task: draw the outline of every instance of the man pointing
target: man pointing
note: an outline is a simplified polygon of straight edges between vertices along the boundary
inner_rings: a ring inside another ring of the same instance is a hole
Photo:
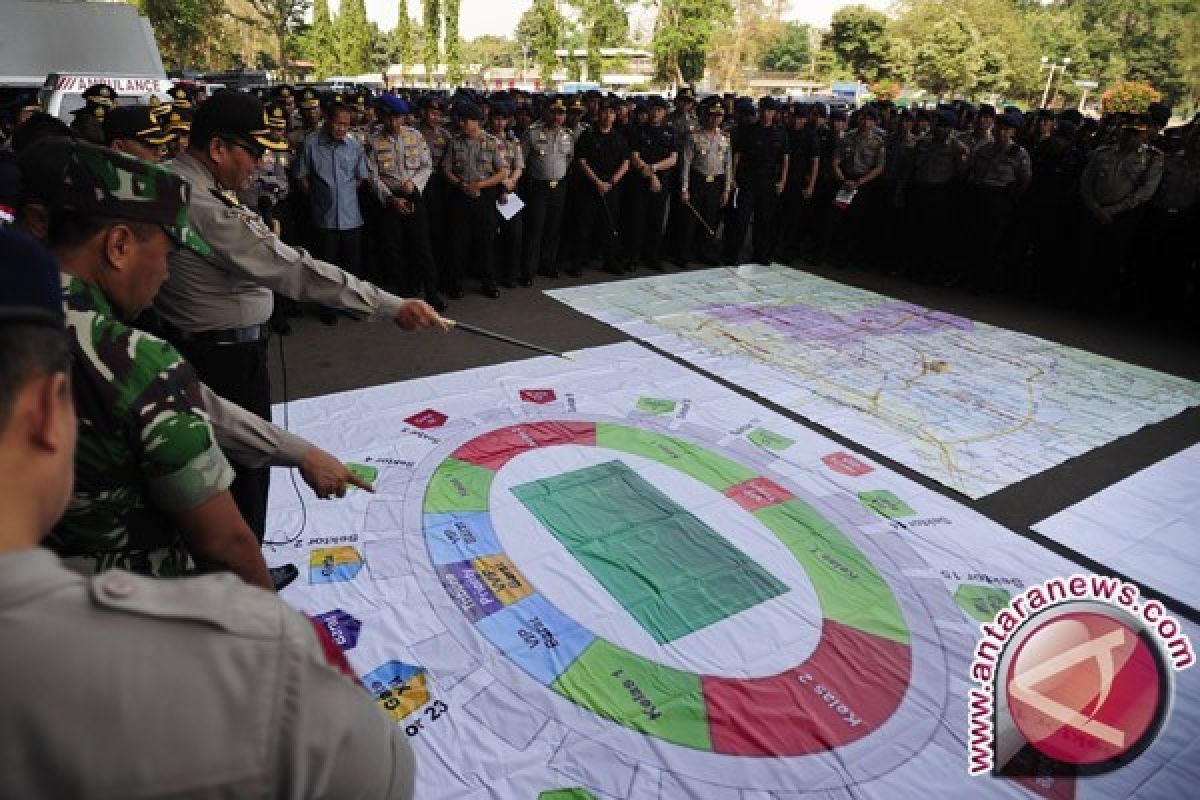
[[[375,318],[390,318],[406,330],[445,327],[436,311],[421,300],[399,298],[281,241],[254,211],[237,202],[236,191],[247,186],[264,151],[287,146],[271,139],[262,105],[256,97],[235,92],[219,92],[195,113],[188,149],[167,166],[192,184],[187,242],[170,257],[170,274],[155,302],[165,337],[174,343],[213,391],[268,420],[270,416],[270,388],[267,364],[267,325],[273,306],[273,291],[285,296]],[[269,470],[233,463],[238,476],[230,489],[244,517],[261,541],[264,532]]]

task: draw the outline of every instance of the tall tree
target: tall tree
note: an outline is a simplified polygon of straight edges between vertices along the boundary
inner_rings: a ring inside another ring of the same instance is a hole
[[[626,0],[567,0],[578,11],[578,28],[586,54],[586,63],[588,79],[594,81],[598,80],[604,68],[604,63],[599,50],[603,47],[616,46],[625,43],[629,33],[629,24]]]
[[[554,0],[533,0],[531,7],[520,17],[515,33],[516,39],[532,56],[541,77],[542,84],[548,87],[553,84],[553,73],[558,64],[558,59],[554,52],[564,43],[566,31],[566,20],[558,10]]]
[[[311,6],[311,0],[249,0],[251,7],[261,18],[261,24],[274,38],[276,49],[275,56],[279,65],[286,71],[288,62],[287,43],[289,33],[303,22],[304,16]]]
[[[432,81],[432,75],[441,62],[441,10],[439,0],[424,0],[423,7],[423,38],[422,59],[425,69],[427,81]]]
[[[730,22],[733,12],[731,0],[659,0],[651,48],[654,55],[658,77],[677,84],[692,83],[703,77],[707,58],[719,29]]]
[[[813,55],[812,40],[812,30],[809,25],[789,22],[768,44],[759,56],[758,65],[763,70],[783,72],[798,72],[810,70],[812,66]]]
[[[479,64],[484,69],[499,67],[506,68],[515,68],[520,67],[523,55],[519,43],[513,39],[492,34],[485,34],[463,43],[463,61],[468,64]]]
[[[874,82],[905,70],[900,49],[890,32],[888,16],[863,5],[845,6],[834,13],[826,42],[840,62],[846,65],[860,81]]]
[[[407,0],[398,0],[398,11],[397,24],[392,33],[393,49],[397,62],[405,68],[409,67],[413,62],[414,50],[413,43],[412,22],[408,12]]]
[[[166,60],[177,68],[195,67],[199,62],[203,51],[211,49],[215,43],[211,39],[212,20],[220,18],[226,9],[222,0],[139,0],[138,8],[150,23],[160,49]]]
[[[447,81],[454,86],[460,86],[464,78],[459,30],[460,0],[445,0],[444,9],[445,53],[447,68]]]
[[[975,84],[983,67],[983,56],[980,44],[980,34],[963,15],[953,15],[938,22],[916,49],[916,77],[921,84],[941,98],[956,89],[962,89]]]
[[[321,78],[329,76],[339,70],[339,64],[334,27],[327,0],[315,0],[313,10],[313,23],[309,30],[304,49],[308,58],[313,62],[315,75]]]
[[[367,18],[364,0],[341,0],[339,11],[335,26],[336,39],[338,50],[341,54],[344,71],[355,76],[372,70],[372,34]]]
[[[715,77],[716,84],[725,90],[742,86],[742,72],[744,68],[755,63],[770,41],[778,37],[784,27],[779,15],[781,6],[776,0],[733,0],[733,16],[730,24],[721,27],[715,37],[710,59],[710,71]]]

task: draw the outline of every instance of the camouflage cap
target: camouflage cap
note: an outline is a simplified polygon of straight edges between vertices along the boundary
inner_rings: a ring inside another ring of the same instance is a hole
[[[18,161],[21,172],[21,203],[39,202],[55,210],[68,210],[87,216],[105,217],[158,224],[178,243],[187,244],[194,237],[187,225],[187,213],[190,196],[190,186],[187,181],[162,167],[124,154],[76,140],[56,137],[38,141],[20,154]]]

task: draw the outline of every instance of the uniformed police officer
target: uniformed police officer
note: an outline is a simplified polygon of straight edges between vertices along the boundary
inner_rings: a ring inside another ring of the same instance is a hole
[[[406,101],[392,94],[385,94],[381,101],[384,117],[384,130],[370,140],[373,183],[384,211],[381,227],[385,268],[390,271],[399,270],[398,282],[406,292],[419,288],[430,305],[440,312],[448,307],[439,290],[438,273],[431,246],[427,204],[424,196],[433,171],[432,160],[425,138],[414,128],[405,124],[411,111]]]
[[[620,218],[619,194],[617,190],[630,167],[630,155],[628,143],[623,134],[614,127],[616,116],[615,102],[606,99],[602,102],[596,127],[585,131],[576,144],[576,153],[581,177],[585,183],[578,198],[576,224],[576,248],[573,266],[569,274],[578,277],[589,252],[594,224],[599,223],[603,269],[612,274],[622,274],[616,221]]]
[[[521,183],[525,168],[521,142],[509,128],[514,116],[514,106],[505,100],[496,100],[491,104],[488,122],[489,132],[500,141],[509,167],[508,175],[498,187],[497,203],[501,205],[507,204]],[[516,288],[518,281],[524,286],[532,285],[532,274],[525,272],[522,259],[524,215],[519,212],[507,220],[497,210],[497,254],[498,260],[497,269],[501,287]]]
[[[899,190],[902,195],[908,221],[917,241],[932,242],[943,236],[955,218],[954,203],[956,183],[966,170],[968,149],[953,133],[957,119],[952,111],[944,109],[937,112],[936,124],[931,133],[917,141],[908,173],[902,175]],[[946,280],[949,276],[950,265],[946,260],[945,252],[953,248],[918,248],[911,254],[910,271],[921,280]]]
[[[81,94],[85,102],[83,107],[72,112],[73,118],[70,128],[82,138],[92,143],[104,145],[104,138],[102,124],[105,116],[116,103],[117,94],[113,88],[106,84],[93,84]]]
[[[410,330],[443,325],[435,311],[425,302],[398,298],[280,241],[255,212],[239,203],[233,191],[247,183],[266,149],[280,146],[269,136],[260,102],[247,95],[224,91],[213,96],[196,112],[189,150],[170,164],[172,169],[191,183],[193,200],[188,211],[188,226],[196,235],[171,256],[171,271],[155,304],[167,335],[215,392],[266,419],[270,419],[270,392],[265,326],[272,310],[271,289],[293,298],[375,317],[388,317]],[[262,536],[269,476],[264,470],[239,469],[234,496],[256,535]]]
[[[472,102],[460,101],[454,104],[454,113],[461,127],[460,132],[452,137],[444,158],[442,171],[451,192],[448,207],[451,228],[453,257],[452,268],[445,281],[451,298],[462,297],[461,281],[471,264],[477,265],[481,276],[481,294],[492,299],[500,297],[495,278],[494,252],[496,199],[498,188],[508,175],[508,164],[500,141],[482,129],[482,110]]]
[[[688,137],[681,153],[680,229],[681,233],[679,260],[685,265],[697,255],[708,264],[719,263],[717,236],[721,210],[729,200],[728,180],[732,172],[732,147],[728,136],[719,128],[724,116],[724,108],[718,103],[711,103],[702,110],[704,119],[702,128],[692,132]],[[700,246],[696,248],[695,239],[699,228]]]
[[[103,124],[105,145],[112,149],[149,161],[157,163],[162,160],[165,154],[165,147],[173,137],[164,131],[152,118],[149,106],[120,106],[111,110],[106,115]]]
[[[427,216],[435,259],[441,276],[445,277],[453,269],[453,257],[451,245],[450,220],[447,212],[450,194],[442,169],[445,155],[452,133],[444,126],[446,105],[442,97],[426,94],[418,102],[420,117],[416,127],[425,139],[431,155],[433,172],[423,193],[423,199],[427,207]]]
[[[735,200],[731,223],[726,231],[724,244],[726,263],[737,264],[746,232],[753,219],[752,248],[752,262],[765,264],[770,262],[776,235],[776,214],[780,195],[785,190],[790,155],[786,133],[775,122],[779,103],[769,95],[760,100],[757,122],[739,126],[732,137]]]
[[[848,262],[859,262],[866,256],[871,237],[864,235],[877,195],[877,182],[882,176],[886,167],[887,153],[886,140],[878,129],[878,112],[871,106],[858,111],[857,124],[841,141],[837,158],[832,162],[832,170],[842,196],[851,198],[843,204],[839,203],[831,218],[831,235],[836,242],[845,243],[834,262],[843,266]]]
[[[525,276],[530,276],[535,272],[544,277],[557,278],[557,261],[567,189],[566,175],[574,156],[574,139],[564,125],[567,107],[561,98],[556,98],[546,106],[543,120],[532,124],[520,140],[526,169],[526,207],[522,213],[526,216],[522,262]]]
[[[976,148],[969,158],[967,170],[969,190],[964,229],[965,241],[971,243],[975,250],[974,263],[967,277],[969,288],[974,292],[986,292],[995,289],[999,276],[1001,239],[1016,202],[1028,187],[1032,177],[1028,152],[1013,140],[1023,121],[1018,113],[1006,113],[996,117],[992,140]]]
[[[632,175],[627,191],[630,208],[629,219],[631,224],[628,234],[627,270],[634,271],[639,263],[658,271],[663,271],[662,248],[668,203],[672,190],[672,175],[678,159],[679,150],[674,131],[666,124],[667,106],[665,98],[655,95],[649,99],[649,120],[636,132],[630,160]]]
[[[89,579],[67,569],[38,542],[57,522],[71,498],[78,426],[69,381],[70,357],[57,271],[51,257],[26,236],[0,231],[0,438],[0,502],[6,521],[0,528],[0,636],[21,646],[8,647],[0,664],[0,738],[5,742],[0,792],[4,798],[137,797],[318,798],[336,794],[367,798],[411,798],[415,764],[404,733],[378,710],[348,673],[346,662],[326,632],[270,595],[227,575],[201,577],[184,582],[152,580],[116,569]]]

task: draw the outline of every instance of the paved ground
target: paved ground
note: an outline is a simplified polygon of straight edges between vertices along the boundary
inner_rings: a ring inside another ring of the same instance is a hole
[[[289,398],[294,399],[526,358],[526,352],[459,332],[444,334],[406,334],[389,324],[343,320],[335,327],[326,327],[311,317],[295,321],[295,333],[273,340],[271,352],[275,401],[284,400],[279,343],[283,342]],[[1195,338],[1167,332],[1152,325],[1045,306],[1009,296],[973,297],[958,289],[930,287],[863,271],[811,268],[813,272],[838,281],[1194,380],[1200,380],[1200,345]],[[1008,527],[1059,550],[1028,527],[1147,466],[1200,441],[1200,409],[1195,408],[974,502],[955,497]],[[544,295],[541,289],[620,279],[589,269],[581,279],[541,280],[537,288],[506,291],[499,301],[473,295],[456,302],[447,315],[566,351],[627,340],[626,334],[576,312]],[[768,402],[763,404],[862,452],[934,490],[945,493],[945,488],[894,462]],[[1178,612],[1200,623],[1200,613],[1171,603]],[[718,381],[744,394],[738,387]]]

